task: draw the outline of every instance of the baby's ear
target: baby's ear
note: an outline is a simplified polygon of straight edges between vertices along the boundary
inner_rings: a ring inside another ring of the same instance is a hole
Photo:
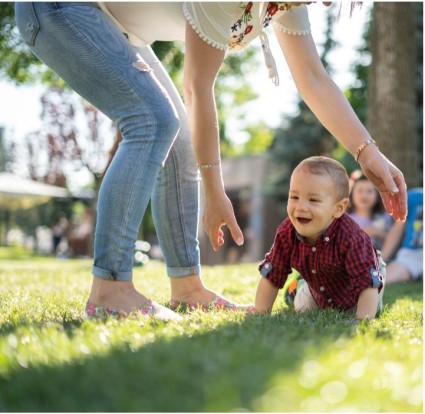
[[[344,198],[337,202],[336,202],[334,210],[334,218],[338,218],[342,216],[346,210],[348,206],[349,202],[349,198]]]

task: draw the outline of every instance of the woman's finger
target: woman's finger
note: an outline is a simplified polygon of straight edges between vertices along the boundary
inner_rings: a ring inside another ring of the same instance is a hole
[[[227,225],[232,236],[236,244],[240,246],[244,244],[244,239],[242,231],[239,226],[234,215],[232,215],[227,221]]]
[[[210,241],[212,246],[215,252],[216,251],[217,251],[220,246],[219,243],[219,238],[217,232],[218,231],[211,231],[209,235]]]
[[[398,171],[397,175],[393,178],[399,191],[393,195],[393,211],[396,210],[396,215],[395,219],[405,221],[407,214],[407,190],[405,182],[402,173]]]
[[[379,190],[384,206],[384,207],[386,211],[389,215],[393,216],[393,207],[391,198],[390,193],[386,190]]]

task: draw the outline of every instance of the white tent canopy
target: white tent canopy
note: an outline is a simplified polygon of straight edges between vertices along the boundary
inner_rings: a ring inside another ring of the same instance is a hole
[[[63,198],[70,197],[71,195],[68,190],[64,188],[43,183],[20,177],[11,173],[1,172],[0,175],[0,208],[9,210],[24,209],[30,208],[36,205],[42,204],[48,201],[52,198]]]

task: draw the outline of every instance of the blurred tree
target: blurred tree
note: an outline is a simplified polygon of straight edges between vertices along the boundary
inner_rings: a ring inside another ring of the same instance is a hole
[[[272,142],[273,138],[273,131],[264,123],[260,122],[260,123],[249,125],[244,130],[249,134],[249,138],[243,145],[241,151],[241,155],[250,155],[264,153],[268,149]]]
[[[243,107],[244,104],[257,98],[257,94],[252,87],[246,80],[245,75],[250,72],[255,71],[259,64],[257,57],[257,50],[253,47],[244,50],[238,53],[230,53],[226,55],[222,66],[217,76],[215,84],[215,93],[217,104],[222,157],[231,157],[241,154],[232,138],[228,136],[227,132],[226,123],[230,118],[236,118],[246,122],[246,114]],[[183,45],[179,42],[154,42],[152,45],[153,50],[166,69],[176,86],[182,97],[182,73],[184,61]],[[255,141],[256,137],[255,132],[262,128],[250,128],[251,137],[251,141]],[[263,138],[259,136],[260,142]]]
[[[216,80],[215,89],[215,94],[217,102],[217,108],[220,132],[221,150],[223,157],[230,157],[238,155],[237,145],[227,132],[226,123],[231,119],[239,119],[241,123],[249,127],[248,116],[244,108],[244,104],[256,99],[258,95],[246,79],[246,74],[255,71],[259,64],[255,48],[249,47],[238,53],[231,53],[227,54]],[[255,140],[255,135],[250,139]],[[255,132],[254,128],[251,132]]]
[[[184,46],[182,42],[160,41],[156,41],[151,46],[154,52],[166,69],[171,78],[181,92],[182,74],[182,70],[184,62]]]
[[[417,29],[418,15],[422,15],[422,4],[409,2],[375,2],[373,10],[373,18],[371,32],[371,39],[372,61],[368,81],[368,99],[367,126],[372,136],[376,138],[384,149],[385,154],[400,168],[404,175],[408,186],[416,186],[421,184],[421,175],[419,162],[416,111],[417,98],[415,90],[415,78],[417,54],[417,38],[415,33]]]
[[[0,126],[0,172],[6,171],[7,158],[6,155],[6,145],[4,139],[4,128]]]
[[[345,91],[347,98],[362,122],[366,124],[367,120],[367,88],[371,57],[371,49],[370,51],[372,12],[364,32],[363,41],[358,51],[359,58],[354,67],[355,81],[352,86]],[[415,102],[416,112],[416,125],[417,135],[419,138],[423,136],[423,16],[422,18],[423,7],[423,3],[416,3],[416,26],[415,30],[416,46],[415,81],[415,94],[416,98]],[[349,171],[358,168],[358,165],[350,154],[340,145],[337,150],[332,154],[338,153],[337,157],[346,166]],[[418,155],[418,174],[421,180],[417,185],[422,185],[423,157],[423,140],[418,138],[416,150]],[[382,150],[387,154],[385,145]],[[380,141],[380,137],[376,137]]]
[[[0,2],[0,60],[2,63],[0,66],[0,79],[6,79],[18,84],[29,83],[41,80],[43,82],[52,85],[64,84],[59,77],[52,71],[40,62],[31,52],[21,39],[19,32],[15,24],[14,11],[14,2]]]
[[[68,89],[57,87],[50,89],[41,97],[42,111],[41,116],[42,126],[40,130],[30,133],[25,137],[24,148],[20,148],[21,163],[15,165],[15,169],[22,169],[22,159],[26,160],[26,167],[31,178],[37,180],[60,186],[66,186],[67,177],[84,168],[91,174],[95,189],[99,187],[102,173],[107,161],[107,149],[112,143],[111,122],[95,108],[87,103],[82,104],[81,100]],[[78,127],[76,125],[83,125],[87,128]]]
[[[423,113],[423,60],[423,3],[421,2],[415,4],[417,8],[416,17],[416,29],[415,38],[417,46],[416,51],[416,69],[415,80],[416,102],[417,137],[419,160],[418,166],[420,173],[419,175],[420,179],[418,183],[419,186],[423,186]]]
[[[289,184],[291,172],[300,161],[305,158],[314,155],[326,155],[330,156],[333,150],[336,146],[336,141],[318,120],[303,100],[300,100],[298,106],[298,113],[292,118],[283,120],[282,125],[275,132],[273,140],[268,152],[268,156],[271,162],[269,175],[265,187],[265,193],[272,196],[278,200],[286,200],[289,188]],[[321,59],[327,71],[331,74],[331,69],[328,63],[327,58],[329,53],[336,44],[332,37],[333,28],[335,17],[335,12],[331,9],[327,15],[327,29],[325,35],[326,36],[321,55]]]

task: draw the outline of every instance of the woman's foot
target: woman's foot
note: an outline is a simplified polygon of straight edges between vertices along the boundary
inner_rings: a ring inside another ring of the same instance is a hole
[[[88,318],[103,317],[109,316],[116,317],[125,317],[132,313],[135,313],[150,316],[162,320],[180,320],[181,317],[168,309],[150,300],[136,290],[132,281],[110,281],[94,277],[91,291],[86,306],[86,314]]]
[[[134,310],[129,313],[108,307],[99,306],[89,301],[86,304],[85,312],[87,319],[104,319],[108,317],[112,317],[118,319],[127,317],[130,315],[141,315],[151,317],[158,320],[165,321],[170,321],[172,320],[177,321],[182,320],[182,317],[171,310],[163,306],[149,300],[143,307]]]
[[[211,310],[243,310],[250,312],[255,307],[250,305],[240,305],[227,300],[204,286],[200,277],[196,275],[192,275],[190,276],[170,279],[171,285],[171,300],[168,306],[173,310],[177,310],[188,311],[197,309],[201,309],[206,311]]]
[[[208,289],[204,286],[200,277],[196,275],[191,275],[191,276],[175,278],[170,278],[171,290],[171,301],[184,303],[188,304],[191,303],[203,304],[207,304],[216,298],[216,294]]]

